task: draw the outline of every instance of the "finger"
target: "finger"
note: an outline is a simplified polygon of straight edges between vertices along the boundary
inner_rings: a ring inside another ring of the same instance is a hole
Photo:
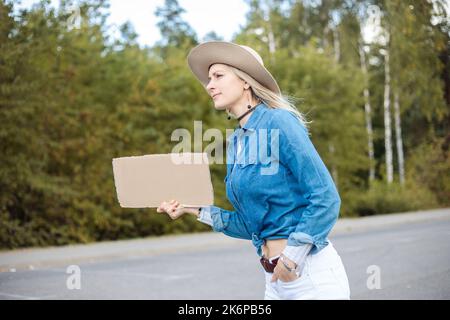
[[[172,206],[169,202],[166,202],[164,206],[164,210],[166,211],[170,211],[170,210]]]
[[[277,277],[275,273],[274,273],[272,277],[271,282],[276,282],[277,281]]]
[[[161,213],[165,211],[164,210],[165,202],[162,202],[157,209],[157,212]]]
[[[158,208],[160,211],[158,212],[162,212],[165,211],[165,208],[167,204],[164,200],[164,202],[162,202]]]

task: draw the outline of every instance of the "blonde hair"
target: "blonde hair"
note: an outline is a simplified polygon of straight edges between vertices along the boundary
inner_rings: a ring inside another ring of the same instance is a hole
[[[294,103],[298,98],[288,95],[278,94],[267,88],[246,73],[230,65],[227,65],[238,77],[245,81],[250,85],[251,89],[252,95],[255,99],[259,99],[271,108],[276,109],[276,108],[283,109],[287,110],[293,114],[307,130],[309,135],[308,124],[313,121],[307,121],[304,114],[301,113],[294,104]]]

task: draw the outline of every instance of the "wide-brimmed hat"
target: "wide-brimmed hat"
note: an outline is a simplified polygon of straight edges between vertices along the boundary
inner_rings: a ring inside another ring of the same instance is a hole
[[[265,87],[278,94],[282,94],[276,81],[269,71],[265,67],[262,59],[258,53],[250,47],[243,45],[239,45],[231,42],[219,41],[210,41],[198,45],[191,50],[187,58],[190,69],[205,87],[209,82],[208,75],[209,69],[212,64],[219,63],[232,66],[246,73]]]

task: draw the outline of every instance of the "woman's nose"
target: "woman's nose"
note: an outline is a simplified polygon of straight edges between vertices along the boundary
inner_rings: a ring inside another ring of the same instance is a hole
[[[213,86],[213,82],[211,81],[209,81],[206,87],[207,90],[209,91],[214,88]]]

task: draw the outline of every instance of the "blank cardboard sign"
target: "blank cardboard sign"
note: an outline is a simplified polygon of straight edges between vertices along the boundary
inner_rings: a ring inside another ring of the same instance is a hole
[[[213,188],[210,175],[208,158],[206,153],[173,153],[169,154],[160,154],[137,156],[114,158],[112,162],[115,184],[118,200],[121,207],[130,208],[135,208],[158,207],[163,201],[178,200],[184,207],[211,205],[213,204]]]

